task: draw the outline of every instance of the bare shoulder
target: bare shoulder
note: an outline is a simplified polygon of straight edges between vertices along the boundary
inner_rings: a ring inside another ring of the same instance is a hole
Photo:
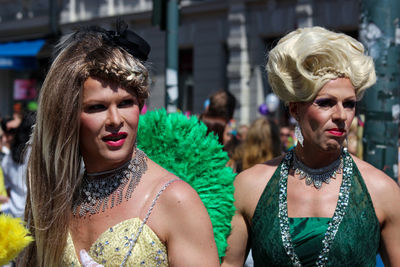
[[[178,203],[182,203],[183,202],[188,204],[198,202],[196,201],[200,199],[197,193],[188,183],[174,175],[171,175],[168,180],[163,187],[167,187],[163,193],[163,198],[164,204],[169,205],[174,205]]]
[[[275,158],[262,164],[258,164],[244,171],[237,175],[235,179],[235,187],[240,187],[237,189],[243,190],[252,189],[259,186],[264,183],[269,181],[276,169],[279,164],[282,160],[283,156]]]
[[[170,172],[166,171],[156,182],[154,188],[153,195],[158,196],[157,205],[157,209],[166,215],[171,214],[169,215],[175,214],[184,213],[192,209],[203,209],[204,207],[199,196],[195,190],[186,182]]]
[[[372,165],[354,156],[352,156],[367,186],[368,190],[375,193],[384,194],[390,192],[397,192],[399,189],[397,185],[393,179],[392,179],[382,171],[376,168]]]
[[[237,209],[241,210],[242,213],[245,213],[246,217],[251,218],[253,214],[259,199],[267,184],[277,168],[277,167],[282,160],[283,156],[281,156],[268,161],[263,164],[258,164],[240,173],[236,178],[234,182],[235,188],[235,205]]]
[[[356,164],[364,180],[370,195],[376,211],[378,217],[382,222],[387,214],[391,212],[396,205],[400,209],[400,189],[397,183],[382,171],[376,168],[370,164],[354,156],[353,157],[354,161]]]
[[[202,203],[196,191],[187,183],[158,164],[149,159],[146,185],[148,189],[147,193],[149,197],[147,206],[149,206],[151,201],[157,198],[155,209],[158,212],[164,213],[164,210],[169,211],[165,214],[169,214],[171,208],[173,213],[181,211],[183,207],[201,205]]]

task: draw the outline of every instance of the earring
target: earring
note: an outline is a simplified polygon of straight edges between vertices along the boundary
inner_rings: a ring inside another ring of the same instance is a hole
[[[347,135],[345,139],[346,143],[346,146],[343,146],[343,149],[346,153],[348,151],[349,141],[348,142],[348,137]]]
[[[303,147],[303,144],[304,140],[303,136],[301,132],[301,129],[298,123],[297,123],[295,127],[295,136],[298,141],[298,144],[299,142],[302,147]]]

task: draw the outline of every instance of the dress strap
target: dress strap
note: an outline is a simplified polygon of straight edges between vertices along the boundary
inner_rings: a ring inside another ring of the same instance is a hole
[[[156,203],[158,199],[165,189],[171,184],[176,181],[180,180],[179,178],[175,178],[170,180],[166,183],[164,185],[159,191],[156,195],[152,202],[152,203],[144,219],[137,232],[135,236],[132,233],[132,237],[133,238],[129,239],[130,245],[129,249],[124,258],[120,266],[124,266],[128,258],[131,254],[134,247],[143,229],[143,228],[151,214]]]
[[[158,199],[165,189],[172,183],[181,179],[177,178],[175,178],[170,180],[166,183],[164,185],[159,191],[156,195],[152,202],[152,203],[147,213],[143,222],[145,224],[147,221],[152,212],[153,209]]]

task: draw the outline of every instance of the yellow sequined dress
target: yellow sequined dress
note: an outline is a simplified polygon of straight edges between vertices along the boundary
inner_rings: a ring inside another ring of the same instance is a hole
[[[105,266],[120,266],[129,249],[129,241],[138,231],[142,222],[139,218],[133,218],[124,221],[110,228],[102,234],[91,247],[88,253],[93,259],[95,261]],[[125,266],[168,266],[167,250],[165,246],[151,229],[151,228],[144,224],[143,229],[131,254],[127,259]],[[75,248],[70,235],[68,235],[66,248],[63,257],[63,266],[81,266],[75,252]]]
[[[111,227],[100,235],[99,237],[90,248],[88,253],[94,261],[107,267],[112,266],[120,266],[126,257],[125,266],[140,266],[153,267],[158,266],[162,267],[169,266],[168,263],[167,249],[150,227],[145,224],[158,198],[168,185],[180,179],[173,179],[165,184],[154,199],[150,208],[143,221],[139,218],[132,218],[121,222]],[[75,248],[70,234],[68,234],[67,241],[62,260],[62,266],[81,266],[75,251]],[[133,240],[134,245],[129,256],[129,250]]]

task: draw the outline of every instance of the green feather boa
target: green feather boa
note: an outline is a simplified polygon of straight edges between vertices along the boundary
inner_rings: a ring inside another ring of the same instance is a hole
[[[230,232],[231,228],[230,223],[235,210],[233,203],[234,199],[233,195],[234,191],[233,182],[235,174],[226,164],[229,159],[226,152],[222,151],[222,147],[218,142],[216,136],[212,134],[207,135],[207,127],[194,116],[187,118],[184,114],[176,113],[167,114],[165,109],[154,111],[150,111],[145,114],[140,116],[138,134],[138,147],[144,151],[151,159],[166,169],[187,182],[196,190],[208,211],[213,227],[214,235],[218,251],[219,257],[224,257],[227,244],[226,239]]]

